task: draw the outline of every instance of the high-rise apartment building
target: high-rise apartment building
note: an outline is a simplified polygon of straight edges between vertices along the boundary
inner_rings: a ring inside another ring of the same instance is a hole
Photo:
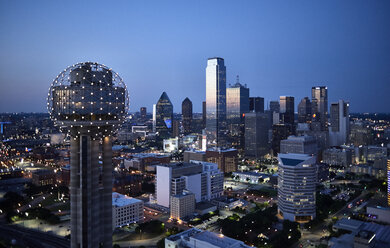
[[[156,132],[157,132],[163,137],[169,137],[172,133],[173,111],[173,106],[166,92],[163,92],[161,96],[156,105]]]
[[[249,97],[249,111],[252,112],[257,112],[264,113],[264,98],[260,97]]]
[[[312,103],[311,101],[312,109],[312,129],[316,131],[323,131],[327,130],[328,112],[328,92],[327,87],[323,86],[315,86],[317,87],[312,87]]]
[[[336,103],[332,103],[330,107],[330,121],[329,136],[329,140],[330,146],[339,146],[347,143],[348,141],[350,131],[349,112],[349,103],[342,100],[340,100]]]
[[[292,127],[294,124],[294,97],[290,96],[280,96],[280,110],[282,123],[291,125]]]
[[[188,134],[192,132],[192,124],[193,112],[192,103],[188,97],[184,99],[182,103],[182,120],[183,130],[184,134]]]
[[[257,112],[251,112],[246,114],[245,115],[245,156],[253,158],[259,158],[269,153],[270,149],[269,140],[269,131],[271,127],[269,119],[269,114]]]
[[[112,248],[112,171],[112,131],[123,122],[128,109],[128,94],[125,85],[120,76],[107,67],[98,63],[86,62],[76,64],[61,72],[51,85],[48,95],[48,109],[52,119],[56,125],[68,128],[70,137],[70,200],[71,204],[70,211],[71,240],[70,244],[72,248],[80,247],[91,248],[99,247]],[[102,165],[99,164],[99,152],[101,155]]]
[[[195,194],[196,203],[197,202],[214,199],[221,196],[223,192],[223,181],[224,175],[218,168],[218,164],[198,161],[192,161],[189,163],[174,163],[163,165],[156,165],[156,184],[157,204],[167,207],[170,207],[170,202],[171,196],[181,194],[184,190],[188,190]]]
[[[278,169],[278,213],[281,218],[297,222],[308,222],[316,217],[316,203],[315,196],[317,179],[316,157],[304,154],[295,154],[291,153],[289,154],[279,154],[278,157],[279,164]]]
[[[208,147],[224,147],[226,144],[226,139],[225,135],[226,129],[226,69],[223,58],[216,57],[208,59],[206,71],[206,125],[207,143]]]
[[[193,214],[195,211],[195,194],[187,190],[183,190],[182,193],[175,195],[171,196],[170,211],[170,218],[178,220],[180,220],[188,216]]]
[[[312,108],[310,100],[308,97],[304,97],[300,102],[298,105],[298,122],[301,123],[310,123],[312,119],[312,113],[311,115],[312,109]]]

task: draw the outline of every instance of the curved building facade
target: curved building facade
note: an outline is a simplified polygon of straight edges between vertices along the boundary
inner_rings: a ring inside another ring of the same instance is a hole
[[[295,154],[292,153],[288,154],[279,154],[278,157],[279,162],[278,187],[278,213],[281,218],[298,222],[307,222],[314,219],[316,215],[316,204],[315,197],[317,176],[316,175],[316,158],[317,157],[303,154]]]

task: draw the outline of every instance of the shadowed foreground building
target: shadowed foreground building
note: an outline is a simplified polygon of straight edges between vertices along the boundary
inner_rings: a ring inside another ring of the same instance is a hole
[[[51,118],[63,131],[67,131],[71,138],[70,159],[71,170],[70,174],[71,220],[71,247],[96,248],[97,247],[112,248],[112,143],[111,134],[123,121],[128,109],[128,94],[125,85],[119,75],[107,67],[97,63],[86,62],[77,64],[69,67],[58,75],[50,87],[48,95],[48,108]],[[99,168],[99,151],[102,155],[103,169]]]
[[[269,139],[268,140],[270,126],[269,119],[269,115],[265,113],[253,112],[245,114],[245,156],[252,158],[259,158],[269,153],[270,150]]]

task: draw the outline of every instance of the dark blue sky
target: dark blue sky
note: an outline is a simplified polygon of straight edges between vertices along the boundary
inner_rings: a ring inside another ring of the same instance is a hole
[[[365,0],[289,1],[85,1],[34,1],[2,0],[0,4],[0,112],[45,112],[45,99],[49,85],[59,72],[69,65],[83,61],[96,61],[110,66],[125,80],[130,92],[130,111],[136,111],[142,106],[146,106],[149,113],[163,91],[167,92],[174,105],[174,112],[181,112],[181,101],[187,96],[193,101],[195,111],[201,112],[201,102],[205,97],[205,69],[208,57],[219,56],[224,58],[227,69],[227,83],[235,83],[236,74],[240,75],[241,82],[248,84],[251,96],[264,96],[266,101],[277,99],[281,95],[295,95],[296,106],[302,97],[310,95],[311,85],[328,85],[330,102],[342,99],[351,101],[351,112],[390,112],[390,1]]]

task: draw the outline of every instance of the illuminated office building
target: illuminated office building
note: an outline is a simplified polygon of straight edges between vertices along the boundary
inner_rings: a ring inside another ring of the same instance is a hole
[[[323,131],[327,130],[328,112],[328,94],[327,87],[323,86],[318,86],[316,87],[312,87],[312,104],[311,102],[312,108],[312,129],[316,131]]]
[[[158,132],[161,137],[169,137],[172,133],[173,111],[173,106],[166,92],[163,92],[161,96],[156,105],[156,132]]]
[[[332,103],[330,109],[330,119],[329,136],[329,140],[330,146],[339,146],[347,143],[348,141],[350,131],[349,114],[349,103],[342,100],[340,100],[336,103]]]
[[[316,202],[315,197],[317,178],[317,174],[316,157],[311,155],[290,153],[288,154],[279,154],[278,157],[279,164],[278,169],[278,214],[281,218],[296,222],[308,222],[316,217]]]

